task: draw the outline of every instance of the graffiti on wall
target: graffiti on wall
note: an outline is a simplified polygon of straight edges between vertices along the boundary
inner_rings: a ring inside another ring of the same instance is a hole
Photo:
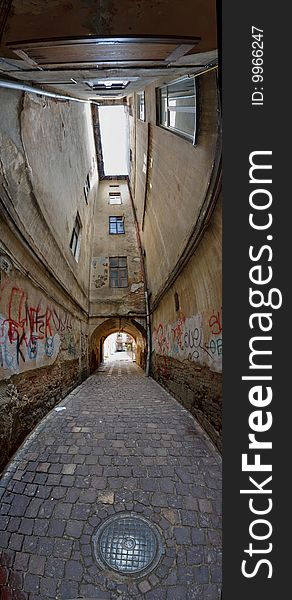
[[[61,349],[67,353],[68,357],[76,357],[76,344],[74,338],[71,315],[53,304],[49,304],[41,297],[36,304],[22,287],[10,287],[4,298],[1,299],[1,307],[6,303],[4,314],[0,314],[0,367],[16,373],[29,369],[53,363]]]
[[[153,347],[156,353],[165,357],[169,356],[181,360],[186,360],[195,361],[203,365],[206,365],[215,370],[221,371],[222,365],[222,315],[221,310],[214,310],[206,315],[198,314],[187,318],[182,314],[175,323],[165,324],[160,323],[153,331]]]

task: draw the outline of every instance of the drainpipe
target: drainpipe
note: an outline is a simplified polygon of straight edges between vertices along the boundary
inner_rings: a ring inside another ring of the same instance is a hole
[[[149,299],[147,287],[146,274],[140,235],[135,206],[133,200],[132,193],[130,185],[129,176],[127,176],[127,180],[129,193],[133,212],[136,232],[141,259],[142,268],[144,283],[144,290],[146,310],[146,322],[147,344],[147,353],[146,362],[145,375],[148,377],[150,373],[150,365],[151,343],[150,315],[149,304]]]
[[[38,88],[17,82],[4,80],[0,80],[0,87],[32,93],[60,100],[75,101],[75,102],[84,103],[88,104],[91,101],[69,96],[63,95]]]
[[[146,280],[145,283],[145,293],[146,315],[146,320],[147,342],[147,351],[146,364],[145,375],[148,377],[150,373],[150,364],[151,340],[150,319],[149,302],[148,291],[146,285]]]

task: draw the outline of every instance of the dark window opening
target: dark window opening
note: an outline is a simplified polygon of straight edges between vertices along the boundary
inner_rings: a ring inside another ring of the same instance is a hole
[[[88,204],[88,198],[89,192],[91,187],[89,174],[87,174],[86,181],[86,182],[83,189],[84,189],[84,195],[86,203]]]
[[[122,216],[110,216],[109,219],[109,233],[112,234],[124,234],[125,232],[124,221],[124,217]]]
[[[77,263],[78,262],[80,253],[81,231],[82,225],[81,226],[81,222],[78,212],[77,214],[71,237],[70,246],[70,248],[75,259]]]
[[[174,295],[175,303],[175,310],[178,311],[180,307],[179,301],[179,297],[177,292],[176,291]]]
[[[117,288],[123,288],[128,286],[127,258],[128,257],[109,257],[109,283],[110,287]]]

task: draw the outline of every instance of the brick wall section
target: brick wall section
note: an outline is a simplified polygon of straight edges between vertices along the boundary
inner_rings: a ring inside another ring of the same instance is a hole
[[[218,449],[222,452],[222,443],[221,439],[222,429],[222,400],[221,396],[222,374],[213,372],[207,367],[201,367],[196,363],[189,361],[180,361],[168,356],[162,356],[153,352],[151,362],[152,376],[166,389],[186,408],[192,413],[206,431]]]
[[[12,376],[8,381],[1,382],[0,387],[0,471],[25,438],[42,418],[64,397],[87,376],[80,373],[79,360],[63,361],[59,359],[52,365],[43,367]]]

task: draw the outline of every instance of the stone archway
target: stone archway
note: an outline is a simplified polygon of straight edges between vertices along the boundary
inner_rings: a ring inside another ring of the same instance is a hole
[[[142,319],[137,320],[137,319],[121,317],[112,317],[107,319],[94,319],[90,325],[91,335],[90,334],[89,354],[90,373],[93,373],[99,366],[103,359],[103,342],[110,334],[118,332],[128,333],[130,335],[134,338],[136,345],[136,363],[145,370],[147,348],[146,335],[146,330]]]

